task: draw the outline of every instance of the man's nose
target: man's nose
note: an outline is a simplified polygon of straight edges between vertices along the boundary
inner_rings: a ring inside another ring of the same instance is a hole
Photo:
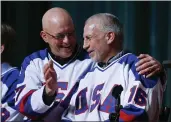
[[[89,47],[89,46],[88,42],[84,41],[83,47],[86,51]]]
[[[68,34],[67,36],[66,34],[63,40],[64,43],[68,44],[69,42]]]

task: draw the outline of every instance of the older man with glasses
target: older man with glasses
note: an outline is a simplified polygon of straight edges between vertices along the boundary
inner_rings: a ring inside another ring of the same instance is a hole
[[[86,52],[81,46],[76,43],[76,38],[74,25],[71,17],[67,11],[61,8],[52,8],[45,13],[42,19],[42,27],[43,29],[40,34],[42,38],[49,46],[47,49],[41,50],[30,55],[25,58],[22,64],[20,77],[19,79],[22,84],[18,85],[16,99],[16,107],[19,111],[33,120],[39,120],[43,118],[46,113],[54,113],[53,108],[57,108],[57,104],[65,99],[70,99],[78,87],[79,83],[78,81],[89,71],[94,63],[89,57]],[[147,73],[151,67],[149,65],[150,61],[157,66],[156,67],[152,67],[154,72],[151,74],[159,73],[159,70],[154,70],[158,68],[161,70],[161,66],[160,63],[148,55],[143,55],[140,64],[137,68],[139,68],[143,73]],[[66,101],[65,105],[69,104]]]

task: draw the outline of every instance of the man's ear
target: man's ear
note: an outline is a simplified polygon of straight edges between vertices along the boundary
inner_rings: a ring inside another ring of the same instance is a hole
[[[2,45],[1,46],[1,55],[2,53],[3,52],[5,48],[4,44]]]
[[[113,32],[109,32],[107,35],[107,44],[111,44],[114,40],[115,38],[115,33]]]
[[[47,36],[45,32],[43,30],[42,32],[41,30],[40,35],[45,42],[48,43],[47,38]]]

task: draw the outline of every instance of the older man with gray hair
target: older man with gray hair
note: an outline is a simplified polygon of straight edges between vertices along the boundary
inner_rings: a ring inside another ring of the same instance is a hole
[[[144,75],[140,75],[136,70],[135,64],[140,60],[133,54],[127,51],[122,48],[123,36],[123,30],[122,25],[118,19],[118,18],[111,14],[107,13],[100,13],[94,15],[87,19],[85,23],[83,36],[84,38],[84,43],[83,47],[89,54],[89,55],[96,63],[88,73],[80,80],[78,89],[76,93],[71,98],[69,107],[67,108],[62,117],[62,121],[66,122],[75,121],[110,121],[108,116],[112,113],[119,114],[116,117],[116,121],[157,121],[161,107],[164,88],[161,81],[160,77],[156,76],[148,78]],[[119,94],[119,92],[115,90],[116,86],[120,86],[118,90],[121,90],[120,100],[122,107],[119,112],[115,107],[118,103],[114,94]]]

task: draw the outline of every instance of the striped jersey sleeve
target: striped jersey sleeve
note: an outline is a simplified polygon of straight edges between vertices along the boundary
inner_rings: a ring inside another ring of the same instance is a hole
[[[22,113],[24,115],[33,120],[37,120],[38,119],[45,114],[45,113],[53,104],[53,103],[50,105],[49,106],[45,104],[42,97],[43,95],[44,85],[40,73],[43,66],[42,60],[47,60],[48,63],[47,54],[47,50],[42,50],[37,52],[36,52],[25,58],[22,64],[21,69],[19,80],[20,83],[17,87],[16,91],[17,93],[15,97],[16,103],[15,102],[16,109]],[[42,68],[41,66],[42,64]]]
[[[128,55],[127,57],[123,58],[119,61],[120,64],[125,65],[124,68],[124,69],[128,71],[127,75],[126,73],[124,74],[126,82],[128,82],[128,84],[126,86],[126,90],[124,90],[125,97],[123,98],[122,96],[122,101],[126,101],[124,102],[123,103],[124,107],[120,112],[120,121],[154,121],[158,120],[160,109],[162,104],[163,92],[164,90],[159,77],[157,76],[153,76],[149,78],[146,78],[146,75],[139,75],[136,69],[135,65],[138,60],[136,56],[132,55]]]
[[[17,68],[13,67],[10,68],[12,69],[10,69],[1,75],[1,87],[2,89],[1,104],[2,102],[1,107],[1,122],[10,121],[22,121],[24,117],[22,114],[21,114],[16,110],[15,109],[15,105],[14,107],[15,102],[14,98],[15,94],[15,90],[18,83],[17,81],[18,79],[19,74],[19,70]]]

